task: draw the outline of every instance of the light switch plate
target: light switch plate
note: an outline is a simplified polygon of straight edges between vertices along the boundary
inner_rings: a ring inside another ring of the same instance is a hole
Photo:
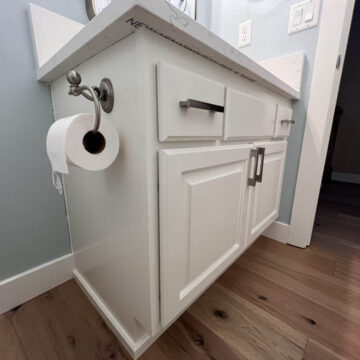
[[[293,22],[293,26],[297,26],[301,24],[302,20],[303,12],[303,8],[299,7],[301,8],[296,9],[295,14],[294,12]]]
[[[308,22],[312,20],[313,20],[314,14],[314,5],[311,3],[306,6],[304,14],[304,22]]]
[[[317,25],[318,23],[320,8],[320,0],[306,0],[301,2],[300,2],[291,6],[289,22],[289,26],[288,33],[291,34],[311,28]]]
[[[238,48],[241,48],[250,44],[251,43],[252,27],[252,20],[249,20],[240,24],[239,25],[239,31]]]

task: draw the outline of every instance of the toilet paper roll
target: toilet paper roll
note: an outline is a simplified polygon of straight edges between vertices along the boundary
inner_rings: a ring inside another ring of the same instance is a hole
[[[110,122],[103,118],[100,124],[99,130],[96,134],[92,132],[96,117],[92,114],[86,114],[84,113],[57,120],[50,128],[47,135],[47,153],[52,166],[53,174],[57,172],[65,174],[69,174],[69,169],[68,165],[73,165],[91,171],[98,171],[103,170],[110,166],[116,158],[119,150],[119,137],[115,128]],[[54,180],[54,185],[58,188],[56,183],[60,179]]]

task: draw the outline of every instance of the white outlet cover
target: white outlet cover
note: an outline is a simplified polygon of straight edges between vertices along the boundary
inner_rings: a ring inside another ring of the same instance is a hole
[[[291,6],[289,22],[288,34],[292,34],[301,31],[314,27],[318,24],[319,15],[320,11],[320,0],[306,0],[301,2],[300,2]]]
[[[239,33],[238,44],[238,48],[241,48],[245,46],[250,45],[251,41],[252,31],[252,20],[249,20],[240,24],[239,25]]]

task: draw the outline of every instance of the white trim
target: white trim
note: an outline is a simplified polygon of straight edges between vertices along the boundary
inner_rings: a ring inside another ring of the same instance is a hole
[[[309,245],[314,221],[327,149],[344,61],[354,5],[354,0],[324,0],[322,13],[312,81],[306,119],[304,136],[294,200],[288,242],[293,245],[304,248]],[[340,68],[336,69],[337,58],[340,53],[342,59]]]
[[[331,179],[335,181],[345,182],[349,183],[360,184],[360,174],[345,173],[337,172],[332,172]]]
[[[1,314],[59,285],[73,278],[74,260],[73,254],[68,254],[66,255],[36,267],[0,282],[0,314]]]
[[[264,232],[262,235],[272,239],[286,244],[288,241],[288,237],[289,233],[290,225],[277,221],[276,221],[270,225]]]
[[[134,359],[138,359],[150,346],[154,342],[178,319],[176,318],[165,327],[162,327],[153,337],[148,334],[144,334],[136,343],[121,323],[117,319],[106,304],[86,279],[76,268],[73,272],[75,279],[88,298],[98,311],[120,342]]]

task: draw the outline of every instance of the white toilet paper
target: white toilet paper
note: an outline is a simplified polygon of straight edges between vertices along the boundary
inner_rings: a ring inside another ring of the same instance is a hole
[[[60,180],[56,173],[68,174],[69,170],[68,165],[74,165],[90,171],[98,171],[103,170],[110,166],[116,158],[119,150],[119,137],[117,132],[113,125],[105,119],[101,119],[99,130],[97,133],[91,133],[94,126],[95,118],[94,114],[86,114],[84,113],[61,119],[56,121],[50,128],[47,135],[47,152],[53,171],[53,181],[56,188],[62,193],[62,185]]]

